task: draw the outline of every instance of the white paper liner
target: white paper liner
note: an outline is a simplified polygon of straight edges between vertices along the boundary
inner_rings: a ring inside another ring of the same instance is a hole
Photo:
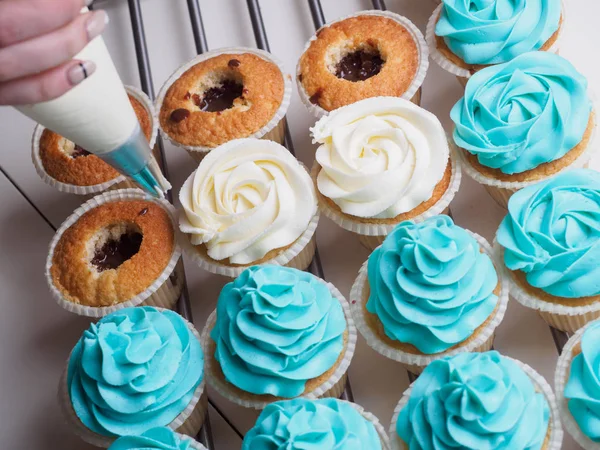
[[[500,291],[496,308],[492,313],[490,322],[481,330],[479,330],[474,338],[465,344],[459,344],[456,348],[440,353],[429,355],[408,353],[394,347],[383,341],[367,322],[364,307],[366,300],[364,296],[368,278],[367,274],[368,260],[363,264],[351,289],[350,297],[352,314],[357,328],[370,347],[382,355],[410,367],[412,369],[422,369],[435,360],[460,353],[477,351],[480,347],[489,348],[488,342],[493,338],[495,330],[501,322],[505,314],[509,297],[509,287],[504,267],[496,257],[490,244],[481,236],[469,231],[469,232],[477,241],[486,254],[492,259],[500,284]]]
[[[326,202],[319,200],[319,207],[322,213],[343,229],[360,235],[373,236],[384,236],[388,234],[396,227],[399,222],[391,224],[380,224],[360,222],[334,208]],[[433,206],[421,214],[410,219],[416,222],[421,222],[429,218],[442,213],[447,209],[459,189],[462,176],[461,164],[457,161],[455,147],[453,143],[449,140],[451,167],[452,173],[449,186],[447,190]],[[316,184],[316,180],[320,166],[315,162],[311,171],[311,176],[315,184],[315,189],[319,190]]]
[[[179,244],[182,240],[178,226],[176,210],[167,200],[155,198],[139,189],[123,189],[103,193],[87,201],[74,211],[61,225],[55,234],[49,246],[49,253],[46,261],[45,272],[47,284],[54,298],[60,306],[68,311],[79,315],[98,318],[124,308],[137,306],[141,304],[152,306],[168,308],[173,306],[181,291],[182,277],[177,276],[177,281],[173,284],[169,278],[174,271],[181,255],[181,248]],[[173,252],[167,265],[157,279],[144,291],[127,301],[109,306],[95,307],[75,303],[67,299],[55,285],[50,271],[55,249],[63,233],[83,215],[87,212],[103,204],[117,201],[134,200],[140,200],[151,201],[160,205],[170,215],[174,233],[174,243]],[[159,292],[155,299],[154,294]]]
[[[190,448],[194,450],[209,450],[203,445],[192,437],[178,433],[174,433],[179,437],[180,440],[185,440],[190,442]]]
[[[509,282],[510,293],[513,298],[525,307],[536,310],[540,313],[545,320],[549,320],[545,313],[551,316],[558,316],[559,320],[551,324],[564,331],[575,331],[589,321],[597,318],[600,314],[600,302],[596,302],[589,305],[577,306],[568,306],[561,304],[548,302],[540,298],[529,292],[515,279],[510,270],[506,269],[507,275],[506,277]],[[494,243],[494,250],[496,257],[504,267],[504,249],[495,238]],[[564,325],[570,322],[573,322],[575,326],[571,329],[564,329]],[[584,323],[582,323],[579,319],[579,315]],[[564,318],[561,322],[560,318]]]
[[[222,54],[241,54],[246,53],[253,54],[276,65],[280,70],[284,83],[284,91],[282,101],[279,107],[271,119],[258,131],[248,136],[239,136],[236,138],[263,138],[278,126],[285,116],[291,100],[292,88],[292,83],[290,75],[286,72],[283,64],[280,60],[270,53],[259,49],[243,47],[228,47],[206,52],[195,57],[178,68],[166,81],[161,88],[155,102],[155,109],[159,115],[166,95],[171,85],[181,77],[185,72],[198,63]],[[157,120],[161,134],[169,140],[174,145],[188,151],[196,160],[200,161],[214,147],[185,145],[178,142],[167,133],[162,127],[159,120]],[[202,154],[196,156],[191,153],[198,152]],[[280,132],[275,132],[274,137],[279,136]]]
[[[416,25],[407,18],[398,14],[388,11],[383,11],[374,10],[370,11],[364,11],[342,17],[326,24],[324,28],[353,17],[368,15],[385,17],[394,20],[404,27],[410,34],[416,44],[419,57],[418,68],[414,78],[406,91],[401,97],[405,99],[410,100],[417,104],[420,104],[421,94],[420,89],[426,76],[429,65],[429,48],[422,33]],[[313,104],[298,77],[301,72],[300,63],[300,58],[296,68],[296,81],[299,97],[311,114],[318,118],[330,113],[318,105]],[[302,52],[302,56],[317,38],[317,33],[315,33],[306,44]]]
[[[569,377],[571,365],[574,356],[573,354],[575,346],[580,343],[584,332],[591,325],[596,322],[591,322],[576,332],[568,341],[565,345],[559,357],[555,374],[555,392],[558,406],[563,424],[566,430],[581,447],[586,450],[596,450],[600,449],[600,444],[594,442],[582,432],[570,411],[568,407],[568,400],[564,395],[564,391]]]
[[[260,396],[251,394],[247,395],[258,399],[241,398],[231,384],[221,377],[215,375],[212,367],[213,363],[218,364],[211,353],[210,349],[213,342],[210,334],[216,323],[216,309],[210,315],[202,332],[201,340],[205,357],[205,376],[207,383],[221,395],[230,401],[244,407],[261,410],[271,403],[270,401],[259,400]],[[338,289],[330,283],[323,280],[321,280],[329,289],[333,297],[339,301],[343,309],[347,325],[347,340],[343,358],[329,379],[312,391],[299,396],[301,398],[314,399],[323,397],[327,397],[328,392],[338,384],[346,375],[356,348],[357,336],[357,332],[348,302]]]
[[[31,157],[36,172],[45,183],[62,192],[73,194],[90,196],[111,189],[119,187],[123,188],[136,187],[133,182],[123,175],[120,175],[111,180],[98,184],[86,186],[82,186],[70,184],[58,181],[47,173],[44,167],[40,156],[39,149],[40,140],[45,127],[38,124],[34,129],[32,140],[32,150]],[[152,103],[148,97],[140,90],[132,86],[125,86],[127,93],[138,100],[143,105],[151,120],[152,129],[150,143],[150,148],[153,148],[155,143],[158,132],[158,120],[156,112]]]
[[[381,447],[382,450],[389,450],[391,449],[388,435],[385,429],[377,417],[373,414],[367,411],[361,406],[355,403],[342,400],[338,400],[350,405],[366,420],[370,422],[374,427],[381,441],[382,446]],[[371,450],[378,450],[376,449],[368,449]]]
[[[102,435],[88,429],[81,421],[73,409],[67,383],[67,377],[68,365],[72,352],[70,352],[69,357],[66,362],[65,368],[61,376],[58,388],[58,400],[63,417],[72,432],[86,442],[98,447],[104,448],[108,448],[116,438]],[[176,431],[194,414],[204,416],[206,413],[206,408],[202,411],[200,402],[204,395],[206,380],[206,368],[204,368],[204,375],[202,380],[195,390],[192,398],[184,410],[170,423],[164,426],[168,426],[171,430]],[[201,343],[201,337],[194,325],[182,317],[197,340]],[[155,308],[161,312],[164,308]],[[205,360],[206,362],[206,355],[204,355]]]
[[[518,365],[531,379],[537,391],[543,394],[548,402],[551,412],[551,416],[549,421],[550,437],[547,445],[540,450],[560,450],[562,445],[563,433],[555,397],[551,387],[545,379],[531,367],[519,361],[504,355],[501,356],[512,361]],[[408,447],[402,441],[396,432],[397,422],[400,412],[404,408],[408,402],[412,388],[412,384],[403,394],[394,411],[389,431],[391,446],[392,450],[408,450]]]
[[[444,4],[439,4],[436,8],[428,21],[425,38],[428,46],[431,58],[443,69],[459,78],[461,84],[465,85],[467,80],[473,75],[469,70],[459,66],[447,58],[438,50],[437,45],[435,31],[436,26]],[[545,51],[558,54],[561,37],[565,24],[565,5],[562,1],[561,17],[562,23],[559,28],[557,38],[553,45]]]
[[[288,266],[304,270],[310,263],[315,250],[314,236],[316,231],[319,219],[319,210],[317,210],[302,235],[290,246],[273,258],[263,262],[259,265],[273,264],[275,265]],[[186,234],[181,240],[183,249],[186,255],[196,264],[204,270],[217,274],[233,278],[239,275],[252,264],[241,266],[234,266],[207,258],[206,256],[200,253],[190,241]],[[306,267],[302,267],[303,262],[309,261]],[[307,255],[302,254],[306,250]],[[294,260],[298,257],[298,261]]]

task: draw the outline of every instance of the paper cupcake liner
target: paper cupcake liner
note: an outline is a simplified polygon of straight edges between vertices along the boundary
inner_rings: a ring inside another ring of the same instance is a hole
[[[571,365],[574,355],[574,349],[576,345],[580,343],[584,332],[592,324],[588,324],[576,332],[568,341],[565,345],[559,357],[555,374],[555,391],[558,407],[563,424],[566,430],[581,447],[586,450],[596,450],[600,449],[600,444],[594,442],[582,432],[568,407],[568,400],[564,395],[564,391],[569,377]]]
[[[416,44],[419,57],[418,69],[412,82],[407,90],[401,97],[409,100],[420,106],[421,96],[421,87],[424,81],[429,65],[429,48],[422,33],[416,25],[407,18],[398,14],[388,11],[383,11],[373,10],[371,11],[364,11],[342,17],[324,25],[326,27],[350,18],[367,15],[382,16],[393,20],[397,22],[407,29]],[[296,83],[300,98],[310,113],[319,118],[325,115],[329,112],[321,107],[310,102],[310,97],[305,90],[303,85],[299,80],[298,75],[301,73],[299,60],[296,69]],[[315,33],[306,44],[302,52],[303,55],[308,49],[313,41],[317,39],[317,33]]]
[[[339,226],[344,229],[359,235],[370,236],[378,236],[383,240],[396,226],[399,222],[391,224],[381,224],[360,222],[358,218],[354,219],[350,216],[345,214],[323,201],[319,201],[319,206],[322,213]],[[462,176],[461,166],[456,159],[453,144],[449,142],[451,150],[450,155],[452,173],[450,183],[447,190],[433,206],[421,214],[410,219],[415,222],[421,222],[433,216],[441,214],[447,210],[459,188]],[[317,178],[320,167],[316,162],[311,171],[311,176],[317,190]]]
[[[375,331],[368,325],[364,305],[368,299],[366,291],[368,280],[367,272],[368,260],[362,265],[357,278],[352,287],[350,295],[352,314],[357,328],[370,347],[382,355],[403,364],[410,372],[419,373],[429,364],[435,360],[460,353],[485,351],[491,349],[495,331],[501,322],[505,314],[509,297],[509,287],[503,264],[495,257],[492,247],[483,237],[468,231],[477,241],[486,254],[492,259],[500,282],[500,292],[496,309],[492,312],[490,321],[469,341],[445,352],[429,355],[407,353],[390,345],[381,339]]]
[[[537,391],[543,394],[548,402],[551,410],[551,415],[549,423],[550,435],[547,443],[542,450],[560,450],[562,445],[563,433],[555,397],[551,387],[545,379],[531,367],[517,360],[503,355],[503,357],[512,361],[518,365],[531,379]],[[394,411],[391,424],[389,431],[390,441],[392,450],[408,450],[408,446],[401,440],[396,431],[397,423],[400,412],[408,403],[412,389],[411,385],[403,394]]]
[[[167,200],[155,198],[139,189],[124,189],[122,190],[110,191],[99,195],[84,203],[71,214],[61,225],[55,234],[49,246],[49,253],[46,261],[45,272],[47,284],[54,298],[60,306],[70,312],[84,316],[99,318],[120,309],[142,305],[155,306],[170,309],[175,305],[181,292],[183,284],[183,276],[172,277],[181,255],[181,248],[178,242],[182,240],[180,236],[177,220],[176,210]],[[87,212],[103,204],[117,201],[133,199],[151,201],[158,204],[166,210],[171,218],[174,234],[174,246],[172,255],[166,267],[155,281],[141,293],[124,302],[109,306],[96,307],[78,304],[68,300],[55,285],[50,271],[52,264],[55,249],[63,233]]]
[[[290,246],[283,250],[276,257],[260,263],[260,265],[272,264],[290,267],[301,270],[305,270],[310,264],[314,255],[316,246],[315,238],[315,233],[319,219],[319,210],[311,220],[308,226],[301,236]],[[191,260],[201,268],[212,273],[234,278],[241,274],[247,268],[256,264],[251,264],[240,266],[235,266],[210,259],[199,251],[191,243],[187,234],[182,240],[182,246],[185,253]]]
[[[180,433],[175,433],[181,441],[182,440],[186,440],[190,442],[190,448],[194,450],[208,450],[206,447],[199,442],[195,440],[195,436],[191,436],[191,440],[189,435],[185,435]]]
[[[586,147],[580,155],[572,163],[546,178],[531,181],[519,182],[511,182],[498,180],[487,176],[478,171],[466,158],[466,150],[457,148],[456,154],[464,171],[470,178],[483,185],[493,199],[502,207],[507,208],[508,202],[513,193],[530,185],[537,183],[571,169],[588,167],[592,158],[597,150],[596,137],[597,139],[598,119],[597,115],[600,111],[600,103],[594,91],[588,88],[588,95],[592,103],[593,124],[591,133]]]
[[[133,188],[138,186],[122,174],[113,179],[106,182],[88,186],[81,186],[60,182],[48,174],[45,169],[42,162],[39,151],[39,145],[42,134],[46,128],[39,124],[35,127],[32,139],[32,151],[31,155],[33,164],[37,174],[45,183],[62,192],[79,195],[90,196],[106,191],[110,189]],[[150,147],[153,148],[156,141],[158,130],[158,120],[156,112],[152,103],[148,97],[140,90],[132,86],[125,86],[127,93],[134,97],[143,105],[151,119],[152,125],[152,129],[150,142]]]
[[[459,66],[447,58],[438,50],[437,45],[435,31],[436,26],[444,4],[439,4],[435,9],[433,13],[430,17],[427,24],[425,39],[429,49],[430,56],[442,69],[456,76],[460,83],[464,86],[472,74],[469,70]],[[545,51],[558,54],[560,41],[564,26],[565,20],[565,5],[562,1],[562,25],[559,27],[557,39],[551,47]]]
[[[389,450],[391,449],[388,435],[384,427],[380,422],[378,418],[373,414],[367,411],[361,406],[355,403],[350,402],[343,400],[339,400],[342,402],[347,403],[353,407],[362,417],[373,425],[381,441],[381,450]],[[371,450],[377,450],[375,449],[368,449]]]
[[[508,273],[506,277],[509,282],[510,293],[513,298],[525,307],[536,310],[545,321],[551,326],[559,330],[567,332],[575,332],[589,322],[600,317],[600,302],[596,302],[589,305],[579,306],[568,306],[561,304],[548,302],[540,298],[533,293],[526,290],[515,278],[510,270],[506,269]],[[498,260],[504,265],[504,249],[495,239],[494,244],[494,251]]]
[[[312,399],[341,395],[349,367],[356,347],[357,333],[348,302],[338,289],[330,283],[322,280],[328,287],[333,297],[337,299],[342,306],[347,323],[347,341],[344,351],[343,358],[329,379],[312,391],[303,394],[297,397]],[[265,408],[272,401],[265,401],[262,396],[248,393],[243,399],[235,388],[220,375],[217,369],[218,363],[214,359],[211,351],[212,341],[210,334],[216,323],[216,309],[210,315],[203,330],[201,340],[205,357],[205,371],[207,383],[221,395],[230,401],[244,407],[260,410]]]
[[[86,427],[81,421],[77,415],[72,405],[67,383],[67,377],[68,363],[70,359],[70,354],[58,385],[58,401],[65,420],[71,431],[83,440],[88,443],[98,447],[107,448],[113,443],[116,437],[105,436],[95,432]],[[170,423],[165,425],[172,430],[191,437],[195,437],[198,433],[204,421],[207,409],[207,402],[205,390],[205,383],[206,375],[195,390],[192,398],[184,410]],[[193,324],[184,319],[189,328],[200,343],[202,339]],[[156,308],[160,310],[164,308]]]
[[[249,138],[258,138],[271,139],[280,137],[285,126],[284,118],[291,100],[292,88],[291,78],[287,73],[282,62],[272,54],[262,50],[244,47],[228,47],[206,52],[195,57],[178,68],[167,80],[161,88],[156,99],[155,108],[158,115],[160,113],[164,99],[171,85],[176,81],[188,70],[195,65],[213,57],[224,54],[234,54],[247,53],[255,55],[276,65],[281,72],[284,82],[284,92],[281,104],[271,119],[258,131],[248,136],[239,136]],[[162,127],[158,119],[158,125],[162,135],[168,139],[175,146],[185,149],[195,159],[199,161],[214,147],[185,145],[177,141],[168,134]],[[276,142],[283,143],[283,139]]]

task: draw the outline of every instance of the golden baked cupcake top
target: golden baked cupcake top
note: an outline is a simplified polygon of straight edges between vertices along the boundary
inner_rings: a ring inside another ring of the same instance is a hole
[[[183,145],[207,147],[212,148],[234,139],[252,136],[266,126],[276,114],[283,101],[285,88],[284,76],[276,64],[253,53],[244,53],[234,54],[224,53],[202,61],[192,66],[171,84],[166,93],[160,109],[159,118],[162,130],[173,140]]]
[[[154,202],[141,200],[123,200],[103,204],[84,214],[62,234],[54,250],[50,272],[53,283],[65,298],[74,303],[96,307],[108,306],[124,302],[146,290],[160,275],[167,266],[174,250],[175,242],[174,231],[171,219],[167,211]]]
[[[39,156],[44,169],[48,175],[60,182],[80,186],[91,186],[109,181],[119,176],[118,172],[102,160],[71,141],[46,128],[42,133],[39,144]],[[131,95],[128,95],[143,132],[149,141],[152,133],[152,120],[143,104]]]
[[[366,98],[378,96],[401,96],[407,92],[419,70],[420,56],[418,46],[412,31],[398,21],[386,16],[365,14],[348,18],[326,26],[320,29],[300,59],[297,72],[298,81],[310,102],[326,110],[330,111]]]

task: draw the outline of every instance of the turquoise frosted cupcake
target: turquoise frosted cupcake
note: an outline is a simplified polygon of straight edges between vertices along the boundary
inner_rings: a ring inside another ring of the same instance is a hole
[[[558,52],[559,39],[563,26],[562,0],[524,0],[517,2],[509,0],[466,1],[462,0],[442,0],[442,4],[436,8],[427,25],[426,38],[432,59],[445,70],[456,76],[463,85],[475,73],[484,67],[510,61],[525,53],[532,51]]]
[[[358,328],[370,346],[382,355],[402,363],[410,370],[417,373],[434,360],[457,352],[489,350],[493,344],[494,332],[504,316],[508,299],[508,291],[500,264],[495,263],[491,247],[483,238],[455,225],[449,216],[436,216],[419,223],[408,221],[399,224],[386,238],[381,246],[376,249],[362,267],[351,291],[352,312]]]
[[[479,450],[483,449],[506,450],[557,450],[561,448],[563,434],[553,393],[547,382],[530,367],[520,362],[491,351],[483,353],[464,353],[432,362],[405,392],[395,410],[389,434],[394,450],[423,449],[448,449]]]
[[[198,335],[193,326],[175,312],[151,307],[125,308],[102,318],[85,332],[71,353],[66,370],[60,382],[59,397],[63,411],[73,431],[86,441],[96,446],[107,447],[119,436],[141,434],[153,428],[166,426],[181,433],[193,436],[197,434],[202,425],[206,409],[206,399],[202,397],[204,389],[204,358]]]
[[[315,400],[297,399],[272,403],[263,410],[252,429],[247,433],[243,441],[242,450],[356,450],[360,449],[377,450],[389,450],[389,441],[385,431],[375,416],[365,411],[358,405],[337,399],[329,398]]]
[[[506,207],[508,200],[513,193],[536,182],[546,179],[562,171],[587,165],[595,149],[593,145],[596,127],[596,118],[586,79],[570,62],[560,56],[545,52],[531,52],[518,57],[508,63],[484,69],[473,76],[467,84],[464,95],[451,110],[451,118],[455,125],[453,139],[459,149],[458,154],[468,175],[487,189],[490,194],[501,206]]]
[[[124,436],[117,439],[109,448],[109,450],[207,450],[204,446],[189,437],[176,433],[169,428],[165,427],[159,427],[148,430],[140,435]]]
[[[248,268],[237,278],[222,289],[216,309],[210,316],[202,334],[203,349],[207,356],[206,367],[208,383],[228,399],[243,406],[259,409],[282,398],[309,397],[339,397],[344,390],[347,371],[356,345],[356,333],[347,302],[335,287],[306,272],[280,266],[265,265]]]
[[[600,450],[600,348],[598,344],[600,340],[600,321],[597,320],[588,324],[569,339],[558,360],[555,378],[555,386],[559,409],[566,430],[583,449],[590,450]]]
[[[508,214],[503,220],[497,232],[497,246],[498,256],[510,271],[508,277],[511,283],[511,295],[522,304],[537,311],[548,324],[563,331],[573,332],[600,315],[600,173],[589,168],[568,171],[548,180],[523,189],[512,196],[508,205]]]

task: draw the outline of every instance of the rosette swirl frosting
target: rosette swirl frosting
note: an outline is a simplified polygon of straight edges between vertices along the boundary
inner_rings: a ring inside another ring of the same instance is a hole
[[[411,210],[431,198],[435,187],[443,178],[449,159],[449,148],[443,127],[435,115],[404,99],[393,97],[376,97],[363,100],[340,108],[321,118],[311,130],[314,141],[320,144],[315,157],[321,168],[317,180],[318,190],[336,204],[344,214],[365,218],[391,218]]]
[[[217,319],[210,336],[216,343],[215,356],[227,381],[247,392],[289,398],[299,396],[304,392],[307,381],[318,377],[333,367],[343,350],[345,333],[347,326],[342,306],[338,300],[332,296],[326,284],[311,274],[294,269],[278,266],[266,265],[251,267],[223,288],[217,303]]]
[[[370,294],[366,307],[369,312],[376,314],[387,336],[394,340],[414,345],[421,352],[427,354],[440,353],[470,337],[477,328],[484,323],[496,307],[499,297],[493,293],[499,280],[489,255],[481,252],[478,242],[465,230],[455,225],[450,217],[444,215],[432,217],[418,224],[408,221],[400,223],[370,256],[368,262],[368,275]]]
[[[436,26],[435,33],[442,38],[450,50],[468,64],[485,65],[502,63],[510,60],[526,52],[540,49],[559,28],[561,13],[561,0],[443,0],[441,14]]]
[[[497,241],[505,248],[504,259],[505,264],[509,269],[523,271],[529,284],[552,295],[567,298],[580,298],[600,294],[600,173],[590,169],[579,169],[568,171],[542,182],[527,187],[517,192],[509,199],[508,214],[503,220],[497,234]]]
[[[537,450],[541,449],[548,431],[550,412],[549,404],[543,394],[536,392],[534,385],[526,373],[512,360],[505,358],[495,351],[481,353],[464,353],[432,362],[412,385],[409,401],[399,414],[396,431],[401,439],[412,449],[446,450],[451,448],[475,450]]]
[[[331,398],[315,400],[309,400],[300,398],[291,400],[273,403],[267,406],[259,416],[255,425],[246,435],[243,442],[242,450],[356,450],[360,449],[377,450],[382,448],[381,441],[373,424],[362,416],[350,403]]]
[[[170,429],[166,427],[158,427],[149,430],[139,435],[124,436],[117,439],[109,448],[109,450],[189,450],[191,447],[191,439],[180,439],[179,436]]]
[[[592,106],[587,91],[587,80],[564,58],[548,52],[531,52],[518,57],[508,63],[486,68],[473,75],[468,81],[464,95],[451,110],[451,118],[455,124],[453,138],[457,145],[475,155],[482,165],[499,170],[506,174],[521,173],[535,168],[542,164],[559,159],[580,143],[588,126]]]
[[[85,332],[72,351],[68,365],[67,384],[73,409],[83,424],[91,430],[102,435],[113,436],[140,434],[152,428],[168,425],[183,411],[193,398],[194,392],[202,380],[204,358],[200,344],[183,318],[172,311],[160,311],[151,307],[125,308],[102,318]]]
[[[285,148],[272,141],[257,139],[237,139],[210,151],[193,174],[185,182],[180,192],[180,200],[185,213],[180,216],[180,230],[189,234],[192,245],[206,244],[208,256],[216,260],[228,259],[233,264],[248,264],[261,259],[270,251],[288,246],[300,237],[317,211],[317,202],[313,184],[309,174]]]
[[[581,352],[574,357],[571,363],[569,377],[563,394],[568,401],[569,409],[580,429],[587,437],[596,443],[600,443],[600,349],[598,345],[600,341],[600,322],[596,322],[586,328],[581,339]]]

